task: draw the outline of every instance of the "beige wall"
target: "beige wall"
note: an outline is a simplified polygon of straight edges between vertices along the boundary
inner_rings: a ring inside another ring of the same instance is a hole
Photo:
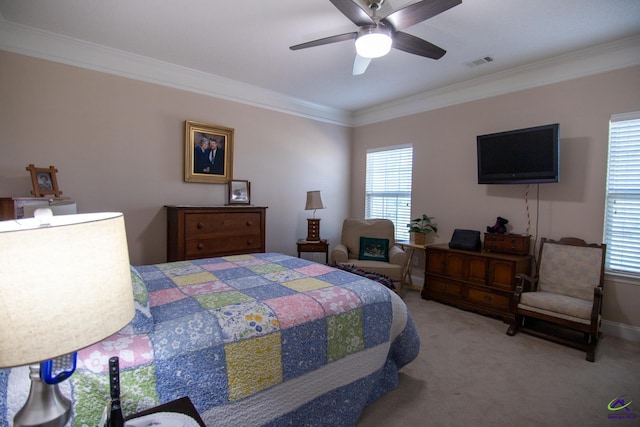
[[[350,129],[232,102],[19,55],[0,52],[0,188],[0,196],[29,196],[31,181],[25,166],[32,163],[39,167],[56,166],[60,191],[76,200],[79,212],[104,211],[121,211],[125,214],[131,262],[137,264],[163,262],[166,258],[166,218],[163,204],[219,205],[226,203],[226,186],[218,184],[184,183],[183,178],[184,120],[193,120],[235,129],[234,178],[251,180],[251,202],[256,205],[267,206],[267,250],[296,255],[296,239],[306,236],[309,213],[304,208],[307,190],[320,190],[327,209],[316,213],[322,219],[321,235],[333,241],[337,239],[342,220],[348,213],[347,186],[350,163]],[[320,254],[308,254],[318,260],[325,260]]]
[[[252,181],[252,203],[267,206],[267,250],[295,254],[295,240],[306,235],[305,191],[320,189],[328,209],[317,212],[322,221],[322,236],[337,242],[343,217],[364,215],[364,154],[368,148],[407,143],[415,145],[413,213],[434,215],[440,228],[438,242],[447,242],[454,228],[485,229],[499,215],[509,219],[512,233],[527,231],[526,186],[489,186],[476,184],[475,135],[559,121],[562,141],[561,184],[541,184],[538,210],[536,185],[528,192],[531,235],[557,237],[572,235],[591,241],[601,240],[608,118],[611,114],[640,110],[640,67],[631,68],[497,97],[351,129],[214,98],[0,51],[0,196],[27,196],[32,186],[25,166],[57,167],[60,190],[77,201],[79,212],[121,210],[125,215],[132,264],[164,262],[166,246],[165,204],[224,204],[226,197],[226,186],[183,182],[183,133],[184,119],[235,128],[234,178]],[[640,286],[622,282],[608,283],[605,293],[605,319],[640,327]]]
[[[510,233],[526,233],[528,226],[530,234],[539,237],[559,238],[565,236],[576,236],[591,242],[602,241],[608,131],[608,121],[611,114],[640,111],[640,66],[472,102],[356,128],[353,136],[351,213],[356,216],[364,215],[364,178],[366,149],[408,143],[414,145],[414,160],[412,210],[414,215],[425,213],[436,218],[439,229],[437,242],[448,242],[455,228],[469,228],[483,231],[500,216],[510,219]],[[527,185],[478,185],[476,174],[476,135],[546,124],[560,123],[561,143],[561,182],[556,184]],[[640,286],[621,283],[608,283],[605,292],[604,318],[612,321],[640,326]],[[524,202],[528,190],[528,205]]]

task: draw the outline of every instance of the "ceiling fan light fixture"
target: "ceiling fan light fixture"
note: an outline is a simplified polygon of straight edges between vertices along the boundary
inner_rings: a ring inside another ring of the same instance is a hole
[[[383,27],[379,26],[364,27],[360,30],[355,43],[357,54],[362,57],[367,58],[378,58],[388,54],[392,46],[392,40],[390,31]]]

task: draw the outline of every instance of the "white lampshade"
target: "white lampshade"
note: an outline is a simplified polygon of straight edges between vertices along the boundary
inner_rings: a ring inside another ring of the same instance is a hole
[[[309,210],[324,209],[324,206],[322,200],[320,191],[316,190],[317,191],[308,191],[307,194],[306,205],[305,210]]]
[[[357,55],[366,58],[377,58],[388,54],[392,46],[392,39],[388,30],[382,27],[368,27],[360,30],[360,31],[355,43]]]
[[[40,219],[32,218],[0,222],[0,368],[31,364],[73,352],[93,344],[117,332],[129,323],[135,314],[124,219],[121,213],[85,214],[47,217],[48,225],[42,226]]]

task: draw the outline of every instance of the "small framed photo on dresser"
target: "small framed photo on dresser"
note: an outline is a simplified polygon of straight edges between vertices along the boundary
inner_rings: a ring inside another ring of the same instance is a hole
[[[250,182],[247,180],[230,180],[228,183],[228,205],[241,204],[250,204]]]
[[[26,170],[30,172],[31,176],[33,190],[32,191],[33,197],[43,197],[47,195],[52,195],[55,197],[60,197],[63,192],[59,190],[56,176],[57,170],[53,165],[48,168],[36,168],[33,164],[29,164]]]

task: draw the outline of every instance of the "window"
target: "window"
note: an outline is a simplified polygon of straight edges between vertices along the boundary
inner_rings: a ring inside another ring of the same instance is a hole
[[[604,240],[607,245],[606,269],[608,273],[614,273],[640,276],[640,112],[624,114],[611,116],[609,136],[608,169],[607,176]]]
[[[410,221],[413,150],[411,146],[398,146],[376,150],[367,151],[366,168],[365,211],[365,218],[385,218],[391,220],[395,226],[395,240],[409,240],[409,235],[407,225]]]

